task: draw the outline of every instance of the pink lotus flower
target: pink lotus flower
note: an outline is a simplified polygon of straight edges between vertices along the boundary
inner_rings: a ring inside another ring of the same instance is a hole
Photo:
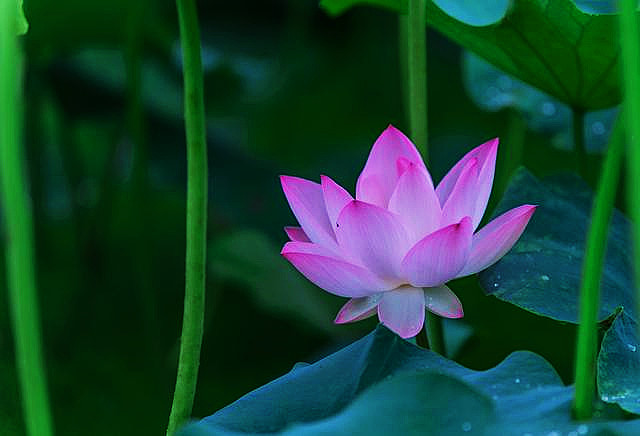
[[[286,232],[291,240],[284,245],[281,254],[312,282],[326,291],[336,295],[350,298],[337,315],[336,324],[357,321],[377,313],[381,322],[403,338],[413,337],[421,330],[425,319],[425,309],[447,318],[459,318],[463,316],[462,306],[455,294],[444,284],[451,280],[476,273],[490,266],[507,253],[519,238],[535,210],[535,206],[525,205],[513,209],[496,218],[474,234],[486,208],[493,182],[498,142],[496,138],[470,151],[452,168],[435,189],[428,171],[419,153],[409,139],[393,126],[389,126],[376,141],[356,185],[356,199],[327,176],[321,176],[321,184],[295,177],[281,176],[282,187],[289,204],[301,227],[286,227]]]

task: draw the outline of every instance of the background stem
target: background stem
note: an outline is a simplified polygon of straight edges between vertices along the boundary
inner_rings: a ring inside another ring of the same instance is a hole
[[[13,0],[0,0],[0,180],[2,187],[1,198],[4,209],[6,232],[5,236],[9,299],[12,317],[17,369],[19,378],[23,410],[27,434],[34,436],[49,436],[53,434],[41,345],[39,314],[36,289],[33,231],[33,219],[26,186],[21,131],[22,131],[21,68],[22,57],[16,36],[16,18],[17,2]]]
[[[184,99],[187,152],[187,201],[186,280],[183,322],[177,379],[167,432],[170,436],[190,417],[195,395],[203,331],[205,288],[206,236],[207,212],[207,158],[201,54],[200,40],[196,8],[194,0],[177,0],[181,44],[183,57]]]
[[[406,33],[407,37],[408,73],[408,90],[409,114],[411,138],[423,157],[424,161],[428,163],[428,133],[427,110],[427,72],[426,67],[427,63],[426,32],[426,0],[409,0],[409,6]],[[442,321],[438,316],[427,311],[425,325],[416,338],[418,345],[424,346],[425,329],[429,346],[432,350],[440,354],[444,354],[444,343]],[[404,34],[404,30],[401,25],[401,38]]]
[[[600,284],[605,256],[609,224],[615,202],[616,190],[621,166],[624,147],[623,126],[622,118],[619,117],[612,132],[597,191],[593,206],[591,222],[587,238],[583,268],[580,298],[580,307],[575,370],[575,395],[573,407],[576,419],[583,420],[591,418],[596,386],[595,385],[598,332],[597,320],[600,296]]]
[[[428,162],[428,136],[427,113],[427,90],[426,65],[427,61],[426,54],[426,0],[409,0],[407,39],[408,45],[409,111],[410,129],[413,142],[421,153],[424,160]]]
[[[628,154],[627,175],[628,210],[632,221],[632,231],[636,290],[640,289],[640,195],[637,190],[640,185],[640,32],[638,28],[637,13],[637,0],[620,0],[620,32],[622,53],[624,93],[625,92],[624,110],[626,119],[627,150]],[[636,303],[640,310],[640,295],[636,295]]]
[[[585,142],[584,125],[585,114],[583,110],[572,108],[572,125],[574,145],[574,149],[578,162],[578,168],[580,173],[585,180],[589,181],[588,161]]]
[[[494,210],[497,204],[504,194],[511,178],[519,166],[522,165],[527,131],[525,121],[521,113],[515,109],[511,108],[507,110],[507,119],[506,134],[500,138],[500,151],[497,157],[495,176],[492,193],[486,210]],[[484,221],[489,217],[485,217]]]
[[[444,331],[442,319],[437,315],[427,311],[426,322],[426,330],[429,342],[429,348],[434,351],[444,356],[446,352],[444,340]]]

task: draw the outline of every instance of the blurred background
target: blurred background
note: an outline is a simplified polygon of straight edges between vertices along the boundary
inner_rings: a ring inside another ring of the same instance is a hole
[[[31,28],[21,39],[25,54],[25,137],[35,225],[39,301],[50,396],[58,435],[162,434],[166,426],[175,382],[184,286],[186,160],[182,112],[181,65],[175,4],[171,1],[69,0],[52,4],[43,0],[25,0],[24,9]],[[279,186],[279,173],[317,180],[325,173],[352,192],[373,141],[390,122],[407,133],[402,62],[404,46],[398,41],[400,19],[396,14],[371,8],[357,8],[338,18],[328,17],[313,0],[199,2],[204,64],[210,179],[208,276],[205,333],[194,417],[205,416],[290,369],[297,361],[314,361],[364,335],[376,325],[374,319],[339,327],[331,322],[344,300],[319,291],[278,255],[286,239],[282,227],[296,224]],[[501,139],[496,183],[490,207],[494,206],[514,169],[500,163],[507,153],[521,153],[523,164],[538,176],[577,169],[571,145],[570,111],[563,105],[491,67],[431,30],[428,35],[430,169],[436,182],[468,149],[498,135]],[[459,362],[476,370],[491,367],[515,350],[530,349],[548,358],[568,383],[571,376],[575,327],[547,320],[484,295],[474,276],[451,284],[464,303],[466,318],[445,323],[450,354]],[[24,435],[7,299],[5,261],[0,260],[0,435]],[[587,114],[586,136],[594,175],[617,109]]]

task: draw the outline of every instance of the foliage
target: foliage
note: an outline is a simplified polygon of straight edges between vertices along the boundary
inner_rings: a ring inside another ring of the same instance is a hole
[[[590,217],[592,194],[577,177],[561,177],[542,183],[524,169],[517,173],[497,209],[506,209],[523,201],[535,202],[540,205],[525,233],[511,252],[492,267],[480,274],[481,284],[488,294],[535,313],[565,322],[578,323],[579,292],[584,254],[585,236]],[[640,411],[635,400],[639,394],[637,385],[633,380],[640,376],[640,367],[635,349],[638,343],[629,234],[629,221],[618,211],[614,211],[611,221],[605,262],[601,284],[599,319],[607,330],[601,346],[598,363],[598,382],[601,398],[605,401],[615,403],[632,412]]]
[[[311,365],[299,364],[289,373],[250,393],[213,415],[186,427],[181,434],[185,436],[272,433],[287,435],[333,434],[341,435],[356,434],[382,435],[397,432],[409,435],[432,433],[452,435],[463,434],[489,435],[494,434],[540,434],[559,433],[627,435],[640,431],[640,420],[622,421],[603,416],[600,420],[586,424],[572,422],[569,411],[573,388],[564,386],[550,365],[542,358],[530,352],[515,352],[496,367],[485,371],[469,370],[428,350],[424,350],[402,340],[381,325],[372,333],[351,345]]]
[[[317,394],[317,409],[307,410],[286,401],[294,412],[314,414],[310,422],[293,424],[267,406],[285,433],[315,433],[343,429],[387,429],[381,419],[364,422],[362,410],[393,408],[410,425],[439,426],[461,434],[525,432],[542,433],[637,434],[637,421],[619,413],[619,407],[637,414],[637,320],[630,297],[626,219],[618,211],[614,216],[604,277],[601,325],[604,336],[598,363],[599,390],[603,401],[599,414],[612,422],[581,424],[568,421],[572,388],[562,385],[572,380],[577,288],[591,196],[582,181],[556,176],[542,182],[536,178],[576,169],[575,155],[550,137],[568,126],[567,102],[597,109],[619,102],[614,16],[604,9],[586,10],[585,2],[525,0],[486,2],[428,1],[430,23],[437,31],[428,35],[430,170],[435,183],[473,145],[500,136],[497,177],[509,175],[500,162],[520,146],[523,164],[532,174],[518,173],[498,213],[512,200],[539,203],[540,220],[522,240],[536,247],[527,263],[524,244],[480,280],[494,297],[486,297],[474,276],[450,284],[465,308],[465,318],[444,325],[448,352],[461,366],[403,342],[383,328],[342,351],[331,354],[375,327],[371,320],[338,327],[330,322],[344,300],[324,293],[300,277],[277,253],[285,239],[281,226],[294,223],[277,182],[282,172],[314,179],[323,172],[353,192],[352,180],[377,133],[390,123],[406,130],[402,74],[398,66],[397,15],[371,8],[355,8],[339,19],[329,19],[314,1],[200,3],[210,175],[208,242],[209,289],[203,350],[194,417],[214,415],[191,429],[229,431],[217,420],[237,418],[239,404],[257,411],[257,401],[277,391],[284,395],[301,380],[330,392],[347,389],[343,402]],[[53,9],[49,1],[29,0],[23,7],[31,27],[20,40],[24,49],[25,161],[34,216],[36,259],[47,372],[56,434],[160,434],[166,423],[175,376],[184,276],[185,159],[179,47],[174,3],[64,0]],[[24,435],[6,291],[0,293],[0,430],[6,435]],[[463,54],[457,42],[500,67],[475,83],[488,89],[507,74],[515,81],[507,93],[511,105],[490,108],[462,81],[469,67],[459,64]],[[365,2],[399,11],[397,0],[325,0],[322,5],[334,11]],[[558,119],[527,117],[542,94],[556,104]],[[544,50],[534,57],[510,26],[529,30],[527,39]],[[317,361],[278,378],[298,360]],[[0,278],[6,283],[5,258],[1,251]],[[270,383],[226,408],[227,404],[265,383]],[[489,203],[489,211],[498,202],[504,182]],[[585,35],[576,53],[575,30]],[[597,147],[607,139],[606,118],[604,125]],[[527,123],[517,121],[513,109],[523,112]],[[467,405],[477,412],[456,417]],[[519,269],[496,277],[509,264]],[[611,71],[596,79],[610,60]],[[584,72],[581,94],[576,74]],[[516,288],[528,277],[526,292]],[[596,88],[587,96],[586,80]]]
[[[572,0],[547,1],[543,0],[520,0],[483,3],[446,0],[429,0],[427,10],[427,20],[429,24],[459,44],[469,49],[506,72],[544,91],[573,107],[583,109],[601,109],[619,103],[621,98],[620,81],[619,49],[616,16],[610,13],[586,12],[576,6]],[[339,14],[359,3],[368,3],[393,9],[401,12],[406,10],[406,0],[361,1],[355,0],[324,0],[320,3],[331,14]]]

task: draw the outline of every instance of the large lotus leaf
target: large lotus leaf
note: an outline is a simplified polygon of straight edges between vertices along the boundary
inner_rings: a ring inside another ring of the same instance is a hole
[[[496,264],[480,274],[480,282],[486,293],[535,313],[563,321],[577,323],[579,294],[585,242],[591,212],[592,192],[577,176],[561,176],[542,182],[522,168],[514,176],[503,198],[497,207],[496,215],[515,206],[526,203],[539,205],[526,230],[512,250]],[[610,226],[606,257],[601,284],[600,320],[607,319],[620,305],[633,311],[633,293],[632,270],[628,220],[618,211],[614,210]]]
[[[585,241],[590,216],[592,193],[576,177],[559,177],[546,183],[538,180],[525,170],[520,170],[514,177],[496,213],[526,202],[540,205],[525,232],[512,250],[496,264],[480,274],[480,283],[488,294],[535,313],[566,322],[577,323],[580,284]],[[620,307],[624,308],[606,333],[601,346],[598,367],[598,382],[602,400],[618,404],[628,411],[640,412],[637,400],[640,399],[640,362],[635,351],[638,341],[636,327],[628,220],[615,209],[610,224],[605,262],[601,284],[601,298],[598,318],[602,321],[612,316]]]
[[[372,333],[351,345],[311,365],[297,365],[291,372],[252,392],[209,417],[189,425],[182,431],[183,435],[225,435],[255,433],[277,433],[287,435],[342,435],[365,434],[370,435],[403,434],[411,435],[434,434],[460,435],[531,434],[593,434],[630,435],[640,431],[640,421],[603,421],[584,424],[572,422],[570,411],[573,388],[564,386],[551,366],[541,357],[529,352],[516,352],[496,367],[485,371],[469,370],[430,351],[421,349],[401,339],[381,325]]]
[[[494,2],[463,2],[452,0],[428,0],[427,5],[427,22],[436,29],[461,45],[469,49],[501,69],[555,97],[573,107],[584,109],[600,109],[618,104],[621,97],[619,78],[619,47],[616,29],[618,19],[614,14],[596,12],[587,8],[579,9],[572,0],[518,0]],[[338,14],[355,5],[362,4],[372,4],[404,12],[407,7],[407,0],[322,0],[321,4],[330,14]]]
[[[638,337],[638,325],[634,318],[628,314],[627,310],[622,309],[617,315],[613,323],[604,336],[598,359],[598,388],[602,399],[606,402],[616,403],[624,409],[640,415],[640,341]]]

